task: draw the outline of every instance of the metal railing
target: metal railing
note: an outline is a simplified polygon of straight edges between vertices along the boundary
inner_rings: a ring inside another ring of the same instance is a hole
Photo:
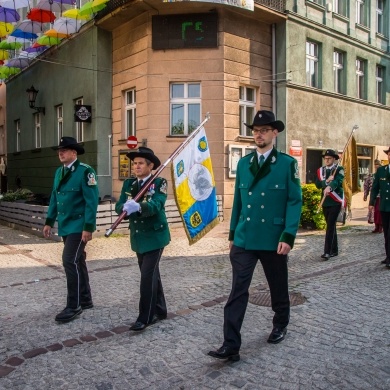
[[[99,11],[95,17],[96,20],[98,20],[109,14],[119,8],[131,2],[133,0],[111,0],[106,3],[106,7],[103,10]],[[254,0],[255,4],[258,4],[279,12],[284,12],[286,8],[286,0]]]

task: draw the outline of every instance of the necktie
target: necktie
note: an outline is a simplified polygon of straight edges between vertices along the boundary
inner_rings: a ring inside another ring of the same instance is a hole
[[[61,178],[63,178],[69,170],[69,168],[65,167],[63,167],[62,170],[62,174]]]
[[[142,179],[138,181],[138,189],[140,190],[143,184],[143,180]]]
[[[265,159],[264,155],[260,155],[259,160],[259,167],[261,168],[264,163]]]

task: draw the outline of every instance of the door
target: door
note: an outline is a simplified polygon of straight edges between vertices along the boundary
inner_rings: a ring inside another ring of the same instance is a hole
[[[313,183],[315,182],[317,169],[323,165],[322,156],[323,151],[321,150],[307,150],[306,153],[306,184]]]

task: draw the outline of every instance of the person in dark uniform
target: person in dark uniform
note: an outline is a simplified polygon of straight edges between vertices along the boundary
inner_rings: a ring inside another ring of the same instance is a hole
[[[254,152],[240,159],[237,166],[234,196],[229,236],[230,258],[233,274],[231,293],[224,309],[224,341],[222,347],[208,353],[211,357],[236,361],[240,359],[241,336],[240,332],[248,302],[248,291],[256,265],[260,259],[270,289],[272,309],[274,313],[272,330],[267,342],[275,344],[280,342],[285,338],[290,315],[290,305],[288,289],[288,254],[293,247],[300,220],[302,204],[302,198],[297,161],[289,155],[279,152],[272,145],[279,133],[284,130],[283,122],[276,120],[273,112],[262,110],[256,113],[252,125],[244,124],[252,130],[257,148]]]
[[[342,166],[335,163],[339,158],[337,151],[328,148],[323,155],[325,163],[326,164],[318,169],[315,184],[317,188],[322,189],[323,204],[322,205],[323,213],[327,224],[324,248],[324,253],[320,256],[326,261],[333,257],[338,256],[338,242],[336,226],[337,219],[342,207],[345,207],[344,191],[342,186],[344,178],[344,170]]]
[[[86,262],[86,256],[85,247],[88,241],[92,240],[92,234],[96,229],[96,216],[98,204],[98,190],[96,174],[92,167],[79,161],[77,157],[85,152],[83,146],[72,137],[62,137],[59,146],[51,148],[58,151],[59,160],[63,165],[56,170],[47,216],[43,230],[44,237],[48,238],[56,220],[58,221],[58,235],[62,237],[64,244],[62,259],[67,281],[67,303],[65,309],[54,318],[58,322],[67,322],[72,320],[84,310],[93,307],[89,278]]]
[[[373,211],[377,200],[377,197],[379,194],[380,198],[379,208],[381,216],[383,228],[383,232],[385,240],[385,244],[386,258],[380,263],[385,264],[386,268],[390,268],[390,147],[386,150],[383,151],[388,155],[389,164],[387,165],[378,167],[374,177],[370,195],[369,208],[370,211]]]
[[[165,204],[167,197],[167,183],[166,179],[158,177],[149,185],[147,191],[139,203],[133,200],[143,185],[152,175],[152,171],[158,168],[161,164],[158,158],[150,148],[141,147],[136,151],[132,151],[127,154],[128,158],[133,161],[133,166],[136,177],[125,180],[120,197],[114,208],[119,215],[125,210],[129,219],[130,239],[131,248],[136,254],[141,274],[140,289],[139,312],[138,318],[129,329],[133,331],[142,331],[148,326],[167,317],[167,309],[159,269],[159,264],[164,248],[170,241],[170,234],[165,211]]]

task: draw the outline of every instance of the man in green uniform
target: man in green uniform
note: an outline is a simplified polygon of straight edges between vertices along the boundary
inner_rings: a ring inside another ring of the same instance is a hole
[[[302,198],[297,161],[288,155],[277,151],[273,146],[274,141],[280,132],[284,130],[283,122],[276,120],[273,112],[263,110],[257,112],[252,125],[244,124],[252,130],[257,150],[238,161],[229,237],[230,245],[230,259],[233,271],[232,289],[224,310],[224,341],[222,347],[215,351],[210,351],[209,355],[216,358],[236,361],[240,359],[241,336],[240,332],[247,306],[249,295],[248,291],[257,262],[261,261],[270,289],[272,309],[274,314],[272,331],[267,342],[275,344],[280,342],[284,339],[289,321],[290,307],[288,288],[288,273],[287,264],[289,252],[293,247],[299,224],[302,204]]]
[[[96,216],[98,204],[98,191],[96,174],[92,167],[79,161],[77,156],[84,154],[84,148],[72,137],[62,137],[59,146],[51,148],[58,151],[59,160],[63,165],[56,170],[46,221],[43,230],[44,237],[48,238],[56,220],[58,221],[58,235],[63,237],[64,247],[62,258],[67,280],[67,303],[65,309],[56,316],[55,320],[59,322],[67,322],[72,320],[84,310],[93,307],[92,299],[86,260],[85,246],[92,238],[92,234],[96,229]]]
[[[375,203],[379,193],[380,199],[379,209],[382,218],[383,232],[385,240],[385,244],[386,258],[381,262],[388,268],[390,268],[390,146],[388,149],[383,151],[388,155],[389,164],[384,166],[380,166],[376,171],[374,179],[371,190],[369,205],[369,211],[374,211]]]
[[[316,187],[323,190],[322,191],[323,202],[322,207],[327,226],[326,231],[324,249],[324,253],[320,256],[326,261],[333,257],[338,256],[338,243],[336,225],[337,219],[342,207],[346,206],[342,184],[344,179],[344,168],[335,162],[340,158],[336,150],[331,149],[325,150],[324,157],[325,165],[317,170],[317,175],[315,183]]]
[[[152,170],[157,169],[161,164],[158,158],[150,148],[141,147],[136,151],[128,152],[127,157],[133,161],[133,166],[136,177],[125,180],[120,197],[115,208],[118,214],[126,211],[129,222],[131,249],[136,253],[141,274],[139,310],[138,318],[129,329],[133,331],[142,331],[148,326],[167,317],[167,309],[159,269],[159,264],[164,248],[170,241],[170,234],[165,211],[165,204],[167,197],[167,183],[166,179],[158,177],[148,184],[148,189],[142,198],[137,203],[133,199],[152,174]]]

